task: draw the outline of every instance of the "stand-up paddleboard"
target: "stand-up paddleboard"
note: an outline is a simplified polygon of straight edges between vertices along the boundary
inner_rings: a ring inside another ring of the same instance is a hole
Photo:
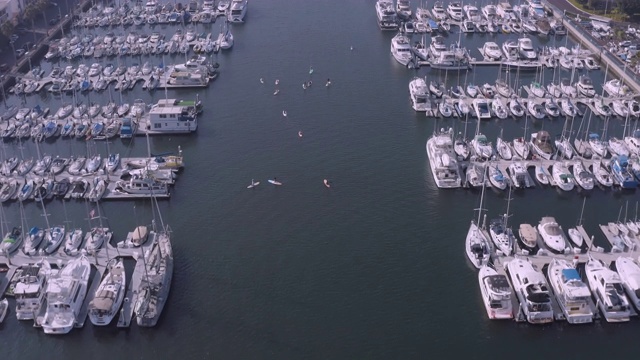
[[[280,186],[281,184],[282,186],[282,183],[276,180],[269,179],[268,182],[274,185]]]
[[[326,179],[324,179],[323,182],[326,187],[329,188],[332,186],[330,185],[328,180]]]
[[[299,131],[298,134],[299,137],[302,137],[303,135],[302,131]]]
[[[284,117],[287,117],[287,113],[284,109],[282,113]]]
[[[278,91],[280,90],[276,89],[273,95],[276,95],[280,92]]]
[[[252,183],[248,186],[246,187],[249,189],[253,188],[259,185],[260,184],[259,180],[258,182],[253,182],[252,180]]]

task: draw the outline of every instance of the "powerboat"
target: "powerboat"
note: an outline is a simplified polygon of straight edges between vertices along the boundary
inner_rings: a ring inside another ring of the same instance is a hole
[[[515,61],[519,60],[519,48],[518,43],[517,43],[513,41],[506,41],[502,46],[502,50],[504,54],[506,60],[511,61]]]
[[[623,118],[627,118],[629,114],[629,108],[624,104],[622,100],[613,100],[610,104],[610,108],[612,109],[615,114]]]
[[[613,156],[610,164],[613,180],[623,188],[628,189],[633,189],[637,188],[638,184],[637,180],[632,174],[629,169],[629,162],[627,157],[623,156]]]
[[[544,107],[547,114],[551,117],[558,117],[560,114],[560,110],[556,103],[550,99],[544,102]]]
[[[569,171],[567,166],[561,161],[556,161],[552,166],[552,177],[556,185],[562,190],[566,191],[570,191],[574,189],[575,183],[573,177]]]
[[[498,45],[494,42],[487,42],[483,45],[482,52],[487,59],[497,61],[501,60],[502,56],[502,52]]]
[[[434,38],[433,36],[429,47],[429,49],[434,57],[438,57],[442,52],[447,51],[447,47],[444,43],[444,38],[441,36],[435,36]]]
[[[497,249],[505,256],[509,256],[512,254],[515,240],[512,230],[506,226],[506,221],[507,217],[506,215],[501,218],[492,220],[489,227],[491,238]]]
[[[50,277],[47,286],[47,309],[41,324],[43,329],[46,334],[65,334],[70,332],[76,322],[78,317],[87,292],[87,286],[91,270],[91,265],[88,259],[83,255],[78,258],[69,261],[57,274]]]
[[[498,273],[488,265],[485,265],[480,268],[478,276],[481,293],[487,314],[490,319],[513,319],[513,314],[511,292],[512,292],[507,277]]]
[[[492,21],[497,18],[497,10],[496,6],[492,4],[489,4],[482,7],[482,14],[487,21]]]
[[[487,160],[493,156],[493,148],[491,143],[487,139],[485,135],[481,134],[477,134],[471,142],[473,148],[475,153],[479,158]]]
[[[577,270],[570,263],[565,260],[554,258],[548,268],[548,276],[550,285],[553,289],[561,309],[567,321],[571,324],[581,324],[593,322],[593,313],[591,309],[591,293],[588,287],[582,280]]]
[[[481,98],[477,98],[472,101],[472,106],[475,112],[477,117],[480,119],[491,119],[490,107],[487,99]]]
[[[409,0],[397,0],[396,5],[396,12],[400,18],[407,19],[411,18],[412,14],[412,12]]]
[[[632,154],[636,155],[640,155],[640,129],[636,130],[635,130],[631,136],[625,136],[624,141],[627,146],[627,147]]]
[[[42,306],[43,306],[46,294],[47,278],[51,272],[51,268],[49,262],[43,258],[40,262],[21,266],[16,272],[17,280],[13,290],[16,301],[16,316],[18,320],[34,320],[35,315],[39,313]]]
[[[579,186],[585,190],[592,190],[595,184],[594,180],[594,176],[586,169],[582,162],[579,160],[573,163],[573,179]]]
[[[493,112],[496,116],[497,117],[502,120],[507,118],[508,117],[508,113],[506,108],[502,102],[503,101],[499,98],[494,98],[496,99],[491,100],[491,108]]]
[[[519,235],[520,239],[524,246],[530,250],[535,249],[538,245],[539,238],[539,234],[535,227],[530,224],[523,223],[525,224],[520,224],[519,229]]]
[[[22,242],[23,238],[22,229],[19,227],[13,227],[11,231],[7,232],[4,236],[2,241],[0,244],[0,251],[6,255],[11,253],[18,249]]]
[[[550,161],[555,153],[554,145],[551,142],[549,132],[542,130],[538,132],[531,134],[531,144],[533,149],[537,156]]]
[[[563,253],[567,245],[567,241],[561,226],[559,226],[553,217],[543,217],[539,223],[537,228],[546,246],[552,250],[559,253]]]
[[[638,310],[640,307],[640,267],[632,258],[621,256],[616,259],[615,264],[616,269],[622,282],[622,284],[627,293],[628,297]]]
[[[460,3],[454,1],[447,6],[447,14],[455,21],[462,21],[463,19],[463,11],[462,7]]]
[[[109,325],[118,312],[119,309],[122,304],[126,290],[126,276],[123,262],[120,260],[114,265],[108,266],[102,281],[96,290],[94,297],[88,305],[88,312],[89,318],[93,325],[98,326],[104,326]]]
[[[514,290],[519,300],[521,309],[529,323],[538,324],[551,323],[554,319],[554,315],[551,304],[551,300],[548,286],[543,274],[535,269],[530,262],[519,258],[514,259],[506,264],[507,270],[512,282]]]
[[[531,39],[526,37],[525,37],[518,39],[518,46],[520,57],[525,60],[535,60],[537,59],[537,55],[533,47],[533,45]]]
[[[513,186],[517,188],[524,188],[528,186],[528,180],[527,182],[528,173],[525,166],[522,162],[517,161],[511,163],[508,168],[509,173]]]
[[[608,81],[603,85],[603,89],[611,96],[625,96],[629,92],[629,88],[620,80],[618,79],[615,79]]]
[[[409,90],[412,103],[412,106],[415,111],[423,112],[427,110],[426,105],[428,101],[429,91],[426,83],[424,79],[420,77],[415,77],[409,84]]]
[[[436,21],[443,21],[447,19],[447,14],[441,1],[435,1],[432,10],[433,17],[434,17]]]
[[[464,5],[463,8],[464,13],[467,19],[473,22],[480,22],[481,18],[480,13],[477,7],[473,5]]]
[[[587,76],[585,75],[581,75],[583,76],[580,76],[578,81],[575,86],[581,95],[585,96],[586,97],[594,97],[595,95],[595,90],[592,83],[591,79]]]
[[[490,247],[489,241],[486,237],[484,232],[478,227],[474,221],[471,222],[466,238],[466,252],[469,259],[475,267],[479,269],[482,267],[487,265],[489,261],[491,248]]]
[[[576,246],[580,248],[581,247],[583,246],[584,242],[584,238],[579,231],[575,228],[569,228],[568,231],[569,236],[569,240]]]
[[[403,33],[399,33],[393,37],[391,41],[391,53],[396,60],[402,65],[407,66],[413,59],[413,54],[409,39]]]
[[[627,104],[629,108],[629,114],[637,118],[638,117],[640,117],[640,104],[637,100],[633,99],[627,102]]]
[[[604,316],[607,322],[625,322],[630,320],[630,305],[627,296],[625,295],[623,283],[618,273],[610,269],[599,260],[590,258],[585,265],[585,271],[588,282],[597,304]]]

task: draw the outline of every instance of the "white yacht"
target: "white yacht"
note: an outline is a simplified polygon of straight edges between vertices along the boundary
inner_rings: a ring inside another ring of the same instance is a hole
[[[511,289],[507,277],[498,273],[492,268],[487,265],[483,265],[480,269],[478,276],[481,293],[487,314],[490,319],[513,319],[513,314],[511,294]]]
[[[546,246],[547,246],[554,251],[561,253],[563,252],[567,246],[567,241],[565,237],[564,233],[562,229],[557,223],[553,217],[543,217],[539,223],[537,228]]]
[[[16,316],[18,320],[34,320],[44,302],[46,291],[47,278],[51,272],[51,268],[49,263],[44,259],[38,263],[21,266],[16,272],[17,281],[14,287],[14,296],[16,300]]]
[[[512,41],[506,41],[502,46],[502,50],[507,61],[517,61],[519,58],[519,47],[517,43]]]
[[[480,268],[487,265],[490,259],[490,254],[491,248],[489,242],[483,230],[481,230],[475,222],[471,221],[466,238],[466,252],[469,259],[476,268]]]
[[[592,190],[595,184],[594,178],[592,174],[588,171],[581,161],[579,160],[573,163],[573,179],[579,186],[585,190]]]
[[[230,10],[228,14],[228,21],[238,23],[244,22],[244,17],[246,16],[247,8],[247,0],[232,0],[230,7]]]
[[[613,179],[610,172],[603,166],[601,162],[597,162],[593,164],[593,173],[595,177],[597,182],[601,185],[605,187],[609,187],[613,186]]]
[[[96,291],[93,300],[89,303],[88,310],[89,318],[93,325],[100,326],[105,326],[110,324],[113,319],[118,313],[119,308],[122,304],[126,290],[126,276],[123,262],[120,260],[114,265],[108,267],[103,279]]]
[[[433,135],[427,142],[426,149],[433,178],[436,184],[440,188],[456,188],[461,186],[461,178],[459,168],[454,151],[450,132],[446,132],[442,130]]]
[[[635,130],[631,136],[626,136],[624,139],[625,143],[627,147],[631,153],[636,155],[640,155],[640,130]]]
[[[84,255],[68,262],[55,276],[51,276],[47,285],[47,309],[41,325],[46,334],[65,334],[71,331],[75,324],[87,292],[87,286],[91,270],[91,265],[88,259]]]
[[[410,19],[412,15],[412,11],[409,0],[396,0],[396,11],[398,15],[399,16],[404,19]]]
[[[618,79],[615,79],[608,81],[603,85],[603,89],[611,96],[625,96],[629,92],[629,88],[620,80]]]
[[[518,18],[517,17],[510,3],[506,1],[503,1],[497,5],[496,11],[497,15],[501,17],[503,20],[507,21],[511,20],[515,20]]]
[[[531,135],[531,144],[533,149],[537,156],[547,160],[551,159],[555,153],[554,147],[550,139],[550,134],[546,131],[542,130],[538,132]]]
[[[427,110],[427,104],[429,101],[429,91],[428,87],[424,78],[419,77],[415,77],[409,84],[409,88],[410,96],[412,102],[412,106],[414,110],[419,112],[423,112]]]
[[[521,308],[528,322],[534,324],[540,324],[553,322],[554,318],[548,286],[543,274],[535,270],[531,264],[527,261],[516,257],[514,260],[508,262],[506,266],[513,285],[514,290],[519,300]]]
[[[616,268],[622,282],[623,286],[627,293],[629,298],[636,308],[640,310],[640,267],[632,258],[623,256],[617,258],[615,262]]]
[[[463,5],[463,10],[467,19],[473,22],[480,22],[481,18],[481,16],[479,10],[476,6],[472,5]]]
[[[413,59],[413,54],[409,39],[403,33],[399,33],[392,38],[390,47],[391,53],[396,60],[402,65],[407,66]]]
[[[511,163],[508,168],[510,177],[512,182],[513,186],[517,188],[524,188],[528,186],[528,180],[527,182],[528,173],[525,166],[522,162],[517,161]]]
[[[539,234],[535,227],[530,224],[523,223],[525,224],[520,224],[518,233],[521,241],[529,250],[533,250],[537,247],[539,238]]]
[[[503,255],[510,256],[513,251],[515,241],[515,237],[512,232],[511,228],[506,226],[506,221],[507,217],[506,215],[501,218],[492,220],[489,227],[491,238],[497,249],[501,251]]]
[[[577,91],[575,87],[570,84],[570,80],[567,78],[562,78],[560,83],[560,87],[563,93],[569,97],[574,99],[577,95]]]
[[[463,11],[462,7],[460,3],[454,1],[447,6],[447,13],[453,20],[458,21],[462,21],[463,19]]]
[[[447,51],[447,47],[444,43],[444,38],[441,36],[433,36],[431,42],[429,46],[429,50],[430,50],[432,55],[435,57],[439,56],[442,52]]]
[[[432,10],[433,17],[434,17],[436,21],[442,21],[447,19],[447,14],[441,1],[435,1]]]
[[[595,133],[590,133],[588,137],[588,143],[594,153],[603,158],[606,157],[608,149],[607,148],[607,143],[601,140],[599,135]]]
[[[495,42],[486,42],[483,46],[482,51],[485,57],[491,60],[500,60],[502,57],[502,52],[499,47]]]
[[[491,143],[487,139],[485,135],[478,133],[471,142],[471,144],[477,157],[482,159],[489,160],[493,155],[493,147]]]
[[[523,137],[518,137],[513,140],[513,144],[514,152],[521,158],[525,160],[529,158],[530,153],[530,149],[529,144]]]
[[[472,106],[475,112],[477,117],[480,119],[491,119],[490,105],[489,104],[488,100],[483,98],[477,98],[479,99],[474,99],[472,102]]]
[[[492,21],[496,19],[497,15],[497,10],[496,6],[492,4],[489,4],[482,7],[482,14],[484,18],[488,21]]]
[[[608,322],[624,322],[630,320],[630,305],[627,297],[625,294],[623,285],[619,275],[614,271],[605,266],[600,260],[590,258],[585,267],[585,271],[588,282],[597,304]]]
[[[573,191],[575,184],[573,177],[569,171],[568,167],[561,161],[556,161],[552,166],[552,177],[555,183],[561,190],[566,191]]]
[[[580,76],[578,81],[575,86],[579,93],[586,97],[594,97],[595,95],[595,90],[591,80],[588,76],[584,75]]]
[[[582,281],[578,272],[567,260],[553,259],[548,268],[548,276],[550,284],[553,289],[561,309],[567,321],[571,324],[580,324],[593,322],[593,313],[591,309],[591,293],[587,285]]]
[[[498,137],[496,143],[496,149],[501,158],[505,160],[511,160],[513,156],[512,150],[510,146],[508,141],[504,141],[501,137]]]
[[[534,60],[538,57],[533,47],[532,42],[530,38],[525,37],[523,38],[518,39],[518,47],[520,55],[523,59],[528,60]]]

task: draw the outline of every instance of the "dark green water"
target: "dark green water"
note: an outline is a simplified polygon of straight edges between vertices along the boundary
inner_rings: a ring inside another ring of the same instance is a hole
[[[445,79],[445,74],[427,69],[409,70],[396,63],[388,52],[392,33],[378,31],[373,1],[275,1],[250,3],[246,24],[232,27],[236,42],[232,50],[217,57],[222,75],[204,91],[168,92],[170,97],[193,98],[198,92],[206,107],[196,135],[151,138],[152,152],[175,151],[181,144],[188,165],[176,183],[171,199],[160,203],[164,220],[172,226],[176,264],[171,294],[157,329],[96,328],[89,324],[64,337],[51,337],[10,315],[1,327],[4,359],[59,358],[207,358],[230,359],[273,358],[501,358],[512,355],[528,358],[626,355],[637,338],[637,320],[619,326],[602,323],[579,327],[558,323],[543,327],[487,320],[476,277],[464,254],[464,238],[480,193],[463,190],[438,191],[433,183],[426,159],[425,144],[435,127],[454,127],[463,132],[463,125],[458,119],[438,122],[415,113],[409,105],[408,83],[415,74]],[[619,208],[629,202],[629,215],[634,217],[637,194],[595,190],[589,194],[563,193],[547,188],[513,193],[511,224],[536,223],[542,216],[553,215],[566,229],[579,218],[583,195],[588,197],[584,219],[587,232],[598,235],[595,224],[618,218]],[[138,223],[151,221],[149,202],[125,202],[102,203],[102,210],[119,241]],[[46,204],[52,223],[65,221],[64,211],[81,226],[86,222],[87,207],[81,202]],[[503,129],[506,138],[522,135],[524,122],[483,122],[480,129],[492,139]],[[41,146],[41,152],[59,154],[86,152],[86,143],[73,140],[62,140]],[[516,35],[474,35],[461,37],[476,57],[485,40],[501,43]],[[506,211],[506,195],[488,191],[485,206],[492,217]],[[116,140],[111,146],[127,156],[146,155],[146,142],[140,137],[131,146]],[[498,68],[482,68],[469,73],[468,80],[479,84],[497,79]],[[162,91],[150,94],[139,89],[123,96],[130,102],[139,97],[151,103],[164,96]],[[56,109],[60,101],[43,94],[26,97],[27,105],[44,104]],[[564,123],[546,120],[529,126],[528,133],[540,127],[558,135]],[[40,207],[32,203],[27,206],[29,224],[43,223]],[[4,206],[10,221],[18,222],[16,203]],[[305,91],[302,87],[312,65],[314,86]],[[177,27],[159,27],[137,31],[161,31],[170,37]],[[609,124],[609,134],[621,135],[622,126],[617,121]],[[35,156],[37,150],[31,141],[22,149],[26,156]],[[464,74],[446,74],[449,83],[464,82]],[[533,40],[540,45],[564,45],[564,40]],[[91,94],[91,101],[108,102],[109,94]],[[265,180],[276,177],[285,184],[280,187],[270,186]],[[255,190],[246,189],[252,178],[263,183]],[[590,74],[596,84],[602,83],[603,71]],[[595,119],[590,126],[600,132],[604,123]],[[280,79],[280,94],[273,96],[275,79]],[[19,153],[17,146],[8,144],[6,153]],[[325,177],[333,182],[331,190],[322,185]],[[181,57],[165,57],[165,62],[181,62]],[[532,74],[520,77],[525,84],[534,79]],[[450,34],[447,43],[457,42],[458,34]],[[331,78],[332,87],[323,87],[325,78]],[[208,28],[217,35],[219,22]],[[475,132],[475,123],[469,123],[468,134]],[[98,143],[97,148],[106,153],[106,145]],[[148,61],[137,57],[127,63]],[[607,245],[597,235],[596,244]],[[156,65],[163,60],[149,57]]]

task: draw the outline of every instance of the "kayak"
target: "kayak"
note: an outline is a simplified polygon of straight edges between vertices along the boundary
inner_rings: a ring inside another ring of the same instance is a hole
[[[280,186],[281,184],[282,186],[282,183],[278,181],[274,180],[270,180],[272,179],[268,180],[268,182],[274,185]]]

